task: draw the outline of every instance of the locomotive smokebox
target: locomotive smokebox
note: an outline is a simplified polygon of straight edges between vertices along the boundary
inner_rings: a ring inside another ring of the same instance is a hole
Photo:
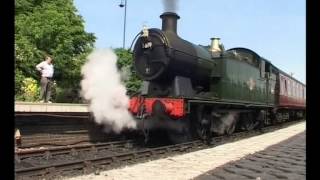
[[[166,12],[161,15],[160,16],[161,20],[162,18],[162,30],[168,32],[172,32],[176,34],[177,34],[177,20],[181,18],[175,13],[173,12]]]

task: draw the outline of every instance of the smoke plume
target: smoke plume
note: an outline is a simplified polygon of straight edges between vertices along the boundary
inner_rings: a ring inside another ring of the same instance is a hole
[[[164,7],[164,12],[176,12],[178,8],[178,0],[162,0]]]
[[[130,79],[131,73],[129,66],[125,66],[121,68],[120,72],[121,80],[122,82],[126,81]]]
[[[82,95],[85,99],[89,101],[89,108],[92,113],[93,111],[94,118],[97,123],[106,125],[106,130],[112,130],[118,134],[122,129],[127,128],[136,128],[136,123],[130,114],[128,110],[129,98],[126,94],[126,90],[125,86],[121,83],[121,77],[120,73],[117,69],[116,63],[117,59],[116,54],[112,50],[108,49],[102,50],[96,50],[88,56],[88,60],[81,69],[81,73],[83,76],[81,83],[82,92],[81,90]]]

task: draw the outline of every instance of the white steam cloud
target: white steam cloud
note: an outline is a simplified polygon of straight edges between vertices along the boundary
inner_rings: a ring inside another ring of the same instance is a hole
[[[89,55],[86,62],[82,68],[81,73],[83,76],[81,83],[82,92],[81,90],[82,95],[85,99],[89,101],[89,108],[92,113],[93,111],[94,118],[97,123],[106,125],[106,130],[112,130],[117,133],[121,132],[125,128],[136,128],[136,122],[131,115],[128,110],[129,102],[129,98],[126,94],[126,89],[124,85],[121,81],[121,76],[116,66],[117,58],[116,54],[110,49],[105,49],[103,50],[96,50]]]
[[[164,7],[164,11],[167,12],[176,12],[178,8],[178,0],[162,0]]]

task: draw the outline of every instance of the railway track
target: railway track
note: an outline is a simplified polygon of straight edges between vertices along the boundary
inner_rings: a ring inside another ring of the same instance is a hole
[[[30,149],[32,150],[26,149],[27,150],[22,149],[16,150],[15,154],[17,159],[16,160],[20,161],[27,158],[43,157],[47,156],[47,159],[51,158],[54,156],[69,154],[76,155],[75,153],[82,152],[88,152],[93,151],[91,152],[96,152],[100,150],[117,150],[120,148],[124,148],[128,146],[128,147],[133,145],[134,141],[132,140],[127,140],[123,141],[119,141],[102,143],[91,144],[81,145],[70,145],[62,147],[45,148],[39,149]]]
[[[146,147],[133,140],[94,144],[90,145],[81,145],[56,148],[50,148],[42,150],[38,150],[19,152],[15,152],[15,162],[16,160],[15,175],[16,179],[24,179],[28,178],[35,179],[51,179],[66,176],[71,176],[92,173],[98,173],[101,171],[139,162],[143,162],[147,160],[156,159],[172,155],[194,151],[217,146],[222,144],[257,135],[262,133],[259,131],[256,130],[248,132],[240,132],[227,136],[214,137],[211,145],[208,145],[199,140],[179,144],[156,147]],[[263,132],[268,132],[288,126],[298,122],[297,121],[285,123],[278,126],[271,126],[263,128]]]

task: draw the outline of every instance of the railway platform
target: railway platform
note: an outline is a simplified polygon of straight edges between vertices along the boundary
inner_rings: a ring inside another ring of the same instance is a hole
[[[197,180],[233,179],[243,180],[248,179],[266,180],[269,179],[280,179],[301,180],[306,179],[306,136],[304,131],[282,142],[272,146],[262,151],[252,154],[233,162],[228,163],[224,165],[213,170],[207,172],[195,178]]]
[[[282,129],[260,135],[245,139],[221,145],[213,148],[201,150],[187,154],[179,155],[157,160],[102,172],[98,174],[92,174],[70,178],[70,180],[89,179],[95,180],[104,179],[184,179],[261,179],[305,179],[305,121]]]
[[[85,113],[89,112],[88,105],[86,104],[79,104],[59,103],[43,103],[23,102],[15,102],[15,113],[28,113],[32,112],[37,113],[45,113],[56,112],[60,113],[77,112],[81,112]]]
[[[86,141],[93,141],[103,139],[104,134],[102,128],[97,124],[93,120],[87,104],[78,104],[56,103],[45,103],[23,102],[15,102],[15,142],[16,146],[21,148],[30,147],[34,147],[42,145],[49,146],[52,144],[64,144],[68,142],[72,143]]]

